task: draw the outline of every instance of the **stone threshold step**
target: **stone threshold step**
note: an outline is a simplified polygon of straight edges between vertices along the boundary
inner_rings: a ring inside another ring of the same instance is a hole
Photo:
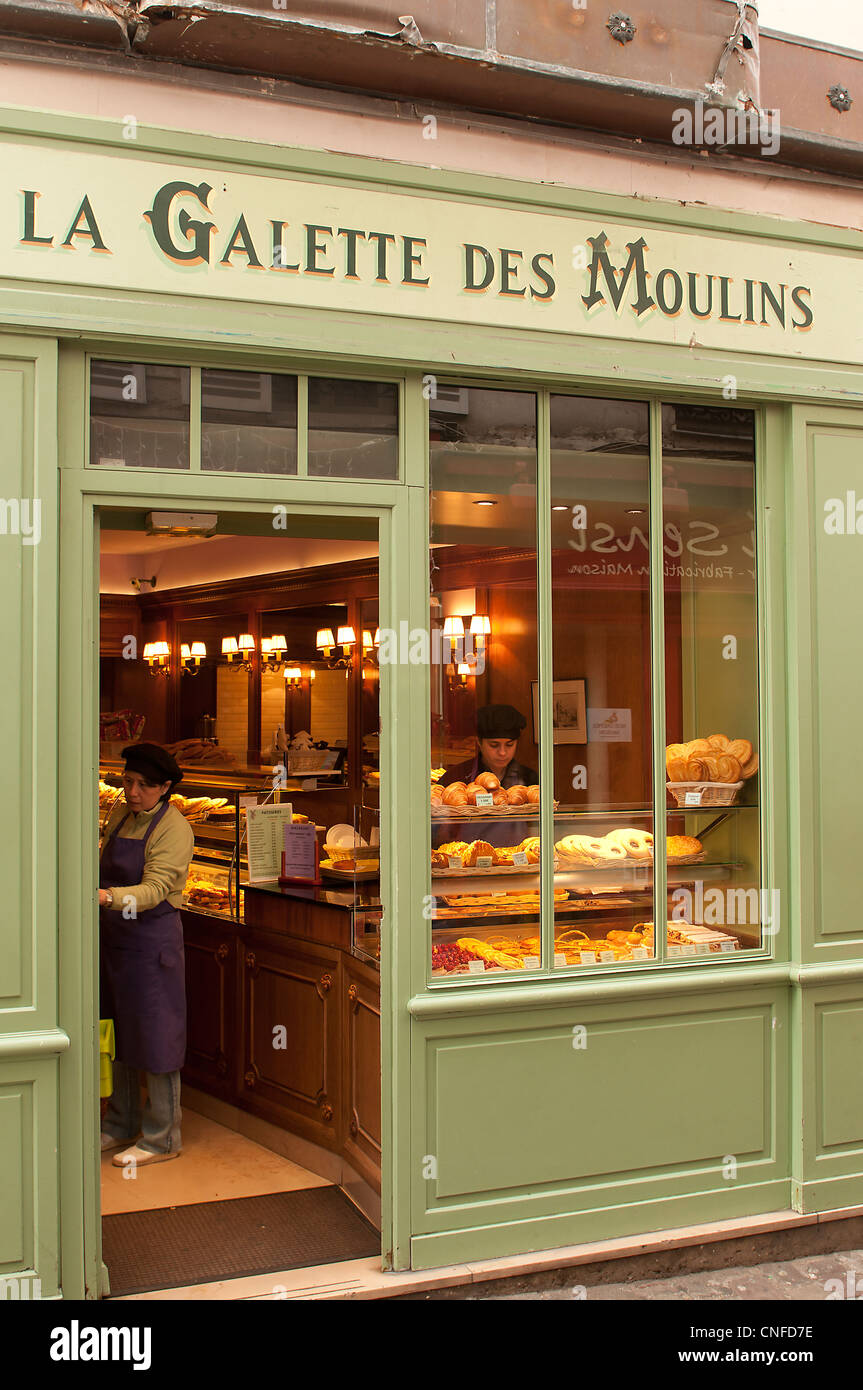
[[[464,1298],[497,1291],[510,1293],[569,1284],[596,1284],[749,1264],[863,1246],[863,1205],[814,1214],[802,1214],[787,1210],[518,1255],[417,1271],[383,1272],[376,1259],[362,1259],[143,1293],[109,1301],[152,1301],[323,1300],[437,1297]]]

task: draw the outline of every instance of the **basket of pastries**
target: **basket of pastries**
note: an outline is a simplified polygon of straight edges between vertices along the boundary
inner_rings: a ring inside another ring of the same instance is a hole
[[[506,789],[502,787],[496,775],[488,771],[479,773],[475,781],[468,783],[456,781],[442,787],[435,779],[430,786],[431,811],[433,816],[446,817],[456,813],[461,816],[491,817],[495,818],[538,813],[540,790],[538,783],[528,786],[519,784]],[[491,805],[479,800],[491,796]]]
[[[453,877],[487,873],[508,874],[535,872],[540,862],[540,842],[538,837],[527,837],[517,845],[508,847],[495,846],[481,839],[468,842],[461,840],[447,842],[432,850],[431,857],[432,872],[437,875]]]
[[[730,739],[725,734],[712,734],[705,738],[697,738],[685,743],[669,744],[666,750],[667,789],[679,806],[698,805],[708,807],[733,805],[746,781],[758,771],[758,758],[750,741],[742,738]]]
[[[645,830],[631,827],[620,827],[601,837],[582,835],[569,835],[556,842],[555,849],[561,868],[571,869],[624,867],[636,867],[653,861],[653,834]],[[704,856],[703,845],[697,838],[689,836],[668,836],[666,843],[667,859],[670,864],[685,864],[701,862]]]

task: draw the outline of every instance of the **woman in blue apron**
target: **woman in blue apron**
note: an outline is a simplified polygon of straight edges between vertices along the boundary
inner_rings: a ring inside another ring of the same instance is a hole
[[[124,797],[109,817],[100,859],[101,1017],[114,1019],[116,1042],[113,1091],[102,1125],[102,1149],[125,1148],[113,1158],[114,1165],[143,1165],[180,1156],[180,1073],[186,1051],[186,1012],[183,934],[179,908],[194,848],[193,831],[169,798],[183,775],[173,757],[158,745],[141,743],[124,749]],[[148,1102],[141,1115],[139,1071],[146,1072]]]

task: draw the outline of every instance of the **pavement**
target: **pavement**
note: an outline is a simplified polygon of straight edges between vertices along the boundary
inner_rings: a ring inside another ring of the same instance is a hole
[[[773,1262],[628,1282],[602,1283],[586,1287],[578,1283],[575,1269],[571,1281],[559,1287],[546,1289],[464,1294],[466,1300],[510,1300],[541,1301],[583,1299],[590,1302],[625,1301],[807,1301],[818,1302],[855,1300],[863,1302],[863,1248]],[[425,1295],[434,1300],[435,1293]]]

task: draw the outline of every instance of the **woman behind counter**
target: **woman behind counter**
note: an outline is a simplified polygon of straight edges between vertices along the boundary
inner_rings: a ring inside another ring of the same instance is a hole
[[[515,707],[505,704],[494,704],[481,707],[477,712],[477,749],[474,757],[447,770],[443,780],[444,786],[459,780],[469,784],[475,781],[478,774],[484,771],[493,773],[505,789],[518,785],[532,785],[538,783],[538,775],[536,771],[517,762],[515,758],[520,735],[526,725],[526,719]]]
[[[100,860],[101,1017],[114,1019],[116,1043],[113,1092],[102,1124],[101,1150],[125,1148],[111,1160],[119,1167],[133,1158],[136,1166],[174,1159],[181,1153],[180,1073],[186,1051],[186,1011],[183,933],[179,910],[194,848],[193,830],[169,798],[183,775],[173,756],[156,744],[140,743],[124,748],[123,799],[116,803],[106,823]],[[146,1072],[148,1099],[142,1116],[138,1072]]]

